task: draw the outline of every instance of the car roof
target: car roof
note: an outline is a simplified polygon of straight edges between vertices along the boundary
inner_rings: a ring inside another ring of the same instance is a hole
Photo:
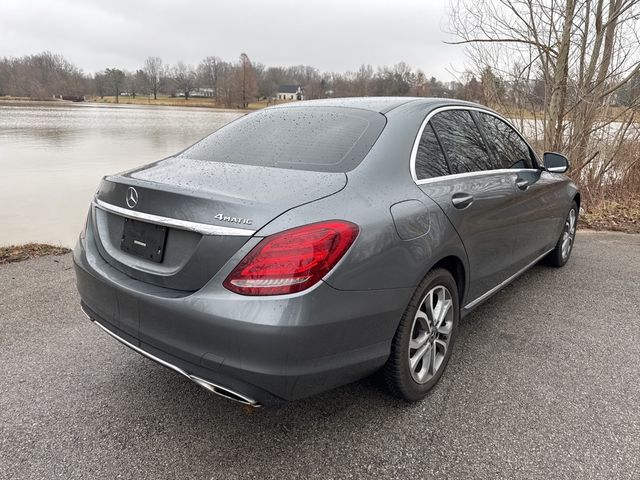
[[[462,105],[486,108],[484,106],[461,100],[444,98],[422,97],[348,97],[346,98],[333,98],[302,101],[282,104],[269,107],[270,109],[275,108],[310,107],[339,107],[354,108],[368,110],[384,114],[400,106],[410,103],[420,103],[426,106],[457,105]]]

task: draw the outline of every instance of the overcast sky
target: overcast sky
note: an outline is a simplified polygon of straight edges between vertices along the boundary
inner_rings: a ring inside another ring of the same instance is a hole
[[[270,66],[307,64],[324,71],[356,70],[360,64],[391,65],[403,61],[443,80],[449,80],[464,67],[464,57],[462,47],[446,45],[443,41],[451,38],[444,32],[447,26],[446,9],[449,0],[332,0],[314,1],[268,0],[180,0],[169,2],[155,0],[2,0],[0,8],[0,56],[19,56],[46,50],[61,54],[85,71],[92,72],[113,66],[129,69],[139,68],[147,56],[160,56],[166,64],[180,60],[196,65],[204,56],[215,55],[227,60],[236,60],[241,52],[246,52],[252,60]]]

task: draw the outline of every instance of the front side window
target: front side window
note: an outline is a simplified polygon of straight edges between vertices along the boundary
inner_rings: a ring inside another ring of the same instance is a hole
[[[527,144],[515,130],[505,122],[498,118],[492,115],[484,113],[477,113],[477,118],[484,132],[488,144],[492,151],[498,165],[497,168],[509,169],[514,168],[532,168],[532,159],[531,152]]]
[[[495,169],[494,165],[482,136],[469,111],[463,110],[450,110],[435,114],[430,121],[440,140],[453,174]]]
[[[427,124],[422,134],[416,154],[415,163],[415,172],[418,180],[446,175],[450,173],[444,154],[433,129],[431,125]]]

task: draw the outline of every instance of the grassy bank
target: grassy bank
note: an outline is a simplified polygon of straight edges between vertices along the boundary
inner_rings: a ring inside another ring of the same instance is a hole
[[[266,100],[262,100],[250,103],[247,109],[235,108],[230,108],[209,98],[191,98],[187,100],[184,98],[173,98],[165,95],[161,95],[156,99],[150,98],[146,96],[136,96],[136,98],[125,96],[120,96],[117,104],[124,105],[147,105],[181,107],[191,107],[208,108],[220,110],[235,111],[233,112],[258,110],[274,104]],[[76,104],[75,102],[54,99],[48,100],[39,100],[26,97],[18,97],[0,96],[0,105],[25,106],[31,105],[44,106],[66,106]],[[115,96],[86,96],[86,101],[76,103],[79,104],[94,103],[103,104],[116,104],[116,100]],[[278,104],[285,103],[289,103],[284,101],[278,101]]]
[[[188,107],[209,108],[219,110],[238,112],[262,109],[268,106],[266,101],[260,101],[249,104],[248,109],[228,108],[212,100],[199,98],[186,100],[182,98],[159,97],[155,100],[144,97],[119,97],[119,105],[141,105],[181,107]],[[16,97],[0,97],[0,105],[17,106],[38,106],[57,107],[55,106],[67,107],[71,105],[79,105],[96,103],[99,104],[116,104],[115,96],[106,96],[102,98],[98,96],[87,96],[85,102],[76,102],[52,99],[50,100],[37,100],[28,98]]]
[[[0,265],[17,262],[39,257],[50,255],[62,255],[71,252],[71,250],[64,247],[45,244],[32,243],[21,245],[13,245],[0,247]]]
[[[195,107],[221,109],[237,111],[245,109],[235,108],[230,108],[209,98],[192,98],[188,99],[177,97],[173,98],[168,96],[159,96],[155,100],[146,96],[138,96],[135,98],[127,96],[120,96],[118,104],[143,105],[172,106],[187,107]],[[115,96],[107,96],[103,97],[95,96],[86,97],[88,102],[99,103],[107,103],[111,104],[116,103]],[[266,100],[264,101],[257,101],[249,104],[247,110],[255,110],[264,108],[268,106]]]
[[[580,227],[596,230],[600,230],[617,231],[629,233],[640,234],[640,196],[626,199],[622,202],[614,200],[604,199],[600,202],[590,207],[588,211],[582,213],[580,220]]]
[[[37,106],[56,107],[58,106],[62,107],[67,106],[73,103],[69,101],[57,100],[52,99],[50,100],[41,100],[33,99],[25,97],[16,97],[0,96],[0,106],[18,106],[22,107]]]
[[[136,96],[136,98],[128,96],[120,96],[118,103],[126,105],[147,105],[168,106],[191,107],[222,108],[223,107],[211,99],[201,98],[192,98],[188,100],[184,98],[171,98],[167,96],[160,96],[155,100],[146,96]],[[86,101],[94,103],[104,103],[115,104],[116,100],[115,96],[87,96]]]

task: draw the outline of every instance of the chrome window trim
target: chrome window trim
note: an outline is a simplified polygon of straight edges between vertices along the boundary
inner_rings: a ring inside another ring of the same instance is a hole
[[[255,230],[251,230],[231,227],[219,226],[177,219],[146,213],[130,210],[107,203],[96,198],[93,202],[94,206],[108,212],[134,219],[178,229],[196,232],[205,235],[247,236],[251,236],[255,234]]]
[[[535,171],[535,169],[505,169],[483,170],[471,172],[467,172],[433,177],[414,182],[418,185],[421,185],[438,182],[451,179],[475,177],[481,177],[496,174],[527,172]]]
[[[467,172],[440,176],[423,179],[418,179],[416,174],[415,165],[418,148],[423,132],[431,118],[438,113],[445,111],[458,110],[474,111],[490,115],[501,120],[514,130],[530,149],[536,157],[536,161],[540,163],[530,145],[520,132],[510,122],[500,115],[487,109],[473,106],[455,105],[449,105],[447,106],[439,107],[431,111],[423,121],[419,129],[412,148],[410,160],[410,171],[412,178],[417,185],[421,185],[437,179],[451,178],[455,178],[463,176],[473,176],[474,174],[501,173],[508,171],[529,170],[533,169],[505,169],[483,170],[472,172]]]

